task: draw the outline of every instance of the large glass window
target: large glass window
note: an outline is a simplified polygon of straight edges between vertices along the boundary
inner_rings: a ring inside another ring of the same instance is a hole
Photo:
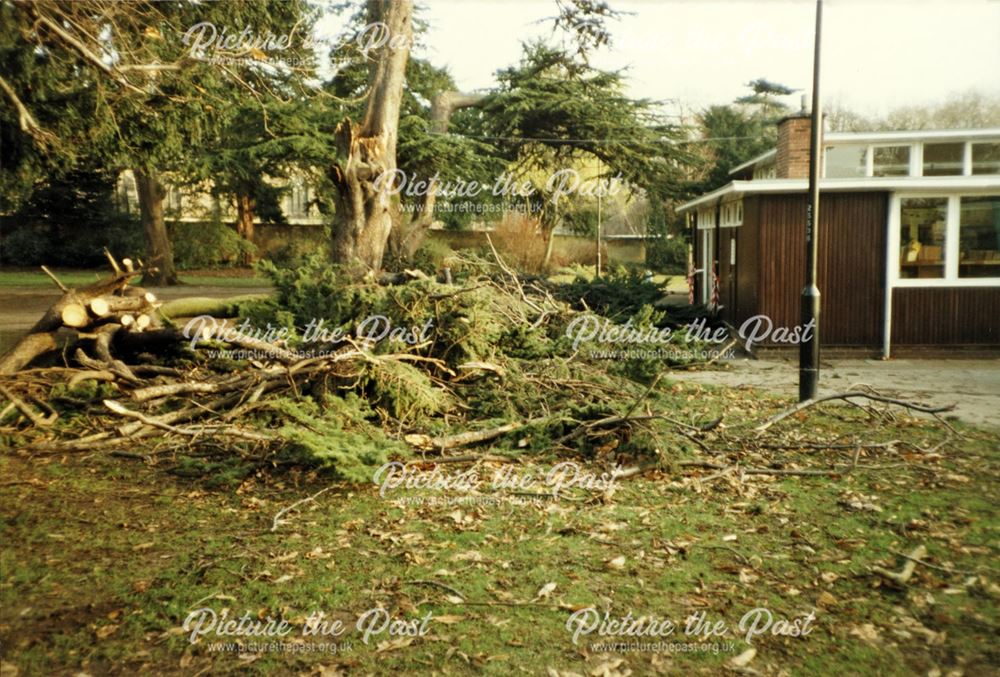
[[[827,146],[825,150],[825,178],[841,178],[864,177],[866,173],[866,160],[867,146],[861,145],[843,145],[839,146]]]
[[[900,221],[900,278],[943,278],[945,273],[945,242],[947,227],[947,198],[903,198],[901,202]]]
[[[942,176],[963,175],[964,143],[925,143],[923,147],[923,176]]]
[[[976,175],[985,174],[1000,174],[1000,142],[991,142],[987,143],[972,143],[972,174]]]
[[[909,176],[910,146],[875,146],[873,150],[873,176],[879,177],[888,176]]]
[[[999,196],[962,197],[960,203],[959,252],[959,277],[967,278],[982,277],[1000,277],[1000,195]]]

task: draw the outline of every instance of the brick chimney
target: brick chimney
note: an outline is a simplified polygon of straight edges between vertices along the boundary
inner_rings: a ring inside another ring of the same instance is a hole
[[[775,172],[776,178],[807,178],[809,174],[809,165],[811,118],[809,113],[800,112],[782,119],[778,124],[778,134],[775,163]]]

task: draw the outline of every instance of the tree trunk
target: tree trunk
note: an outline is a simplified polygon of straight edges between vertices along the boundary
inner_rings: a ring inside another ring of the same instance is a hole
[[[387,242],[394,220],[398,219],[398,201],[391,193],[392,182],[378,181],[379,177],[395,171],[398,123],[406,68],[412,36],[412,0],[368,0],[368,20],[372,23],[384,23],[391,39],[376,54],[369,71],[369,96],[365,117],[361,125],[345,119],[337,128],[336,135],[339,153],[345,160],[331,169],[330,176],[337,190],[336,205],[336,220],[331,231],[331,255],[334,263],[358,265],[367,270],[378,270],[381,266]]]
[[[149,266],[157,268],[155,272],[147,272],[143,278],[143,284],[159,286],[180,284],[175,271],[172,246],[167,233],[164,217],[164,201],[166,191],[153,171],[133,169],[138,196],[141,222],[146,233],[150,259]]]
[[[543,229],[543,237],[545,241],[545,252],[542,264],[542,272],[549,271],[551,259],[553,253],[554,245],[554,232],[555,226]]]
[[[237,209],[237,220],[236,224],[238,235],[252,245],[254,241],[254,231],[255,199],[248,193],[240,193],[236,195]],[[253,265],[254,257],[252,250],[248,249],[242,253],[240,263],[245,266]]]
[[[409,262],[423,243],[434,220],[434,211],[436,203],[436,181],[430,180],[428,190],[424,196],[418,212],[412,218],[405,220],[401,218],[396,221],[391,231],[388,243],[389,254],[396,262]]]
[[[434,221],[434,212],[436,201],[436,182],[431,180],[418,213],[410,220],[397,219],[389,239],[389,250],[392,257],[400,261],[410,261],[423,243],[430,228]],[[433,98],[431,112],[431,131],[436,134],[446,134],[451,117],[456,110],[479,105],[485,98],[485,94],[465,93],[454,91],[443,91]]]

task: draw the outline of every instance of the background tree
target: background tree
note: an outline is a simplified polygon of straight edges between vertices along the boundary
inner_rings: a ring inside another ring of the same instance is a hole
[[[37,78],[78,88],[82,82],[94,105],[68,110],[62,127],[44,128],[25,101],[31,82],[20,82],[19,88],[4,80],[0,88],[14,106],[22,132],[34,141],[35,153],[53,162],[77,136],[91,136],[99,140],[110,165],[133,168],[151,264],[158,269],[147,281],[163,284],[176,282],[172,249],[165,223],[163,202],[166,192],[161,178],[164,170],[185,174],[195,167],[194,151],[213,137],[226,109],[233,101],[233,87],[238,85],[246,95],[258,100],[274,94],[268,82],[279,70],[248,41],[238,41],[236,47],[223,49],[217,43],[199,53],[182,40],[190,28],[203,21],[218,27],[245,26],[252,31],[277,30],[302,23],[309,30],[304,1],[275,3],[259,0],[238,3],[156,3],[143,0],[123,4],[109,0],[82,0],[71,3],[11,3],[5,0],[2,4],[15,36],[5,50],[4,58],[21,58],[22,73],[38,73]],[[238,73],[227,64],[234,62],[251,64]]]
[[[683,189],[686,174],[683,167],[691,158],[680,144],[682,130],[664,122],[657,114],[652,101],[631,99],[625,94],[622,74],[594,69],[578,57],[563,50],[538,43],[526,46],[521,64],[498,72],[499,88],[479,107],[483,130],[493,139],[499,153],[519,176],[549,176],[552,171],[600,161],[602,179],[619,178],[629,186],[656,196],[676,195]],[[560,197],[548,189],[551,185],[547,179],[536,182],[535,209],[540,218],[547,247],[546,263],[551,256],[553,231],[559,225],[572,198],[568,196]]]
[[[831,131],[870,131],[983,128],[1000,126],[1000,96],[973,89],[952,94],[942,101],[934,103],[904,106],[892,109],[883,116],[863,115],[835,102],[828,106],[826,113],[828,126]]]
[[[286,36],[299,36],[279,52],[261,54],[259,49],[251,49],[249,56],[230,66],[233,76],[222,83],[229,91],[220,93],[219,118],[216,134],[206,146],[199,149],[199,170],[192,175],[195,180],[211,183],[213,193],[236,210],[236,231],[245,241],[243,264],[253,262],[254,221],[282,224],[287,223],[280,202],[291,181],[307,173],[309,167],[329,157],[331,136],[316,121],[316,108],[320,94],[311,83],[316,75],[316,56],[309,42],[319,13],[303,1],[271,3],[245,17],[244,22],[256,21],[257,32]]]
[[[747,83],[752,92],[736,99],[733,104],[709,106],[700,113],[697,120],[701,139],[700,145],[703,165],[703,176],[696,180],[691,187],[691,194],[707,192],[726,184],[730,180],[729,173],[733,168],[773,148],[777,141],[776,123],[792,110],[780,98],[793,94],[796,90],[761,78]]]

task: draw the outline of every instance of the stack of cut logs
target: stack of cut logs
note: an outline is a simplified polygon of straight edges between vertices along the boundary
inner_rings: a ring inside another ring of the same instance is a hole
[[[92,340],[94,358],[78,348],[74,356],[83,364],[90,366],[106,366],[115,362],[110,353],[110,344],[118,332],[139,332],[161,326],[157,309],[160,305],[155,295],[141,288],[128,286],[130,281],[146,272],[140,262],[138,268],[127,258],[119,264],[111,254],[106,252],[114,276],[79,289],[68,289],[48,268],[42,268],[64,293],[13,348],[0,358],[0,373],[15,373],[41,355],[60,348],[64,344],[74,344],[82,340]],[[58,333],[64,329],[73,330],[76,334],[61,341]]]

